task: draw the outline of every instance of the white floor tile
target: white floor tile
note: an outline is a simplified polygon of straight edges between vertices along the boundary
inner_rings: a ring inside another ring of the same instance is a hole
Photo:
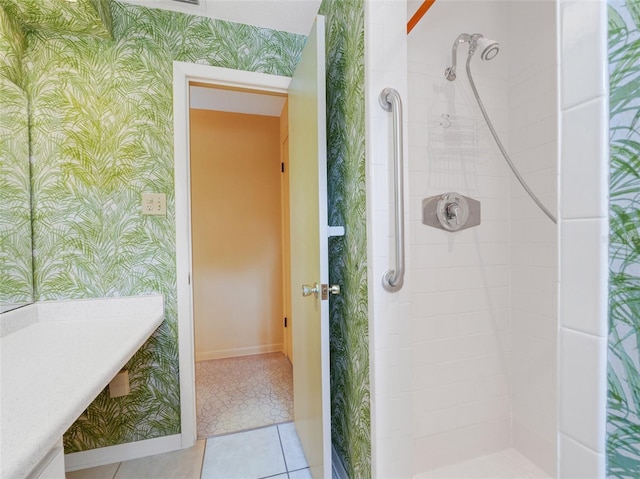
[[[293,422],[289,423],[278,425],[278,428],[286,462],[287,470],[290,471],[307,468],[308,464],[301,445]]]
[[[289,479],[313,479],[309,468],[304,468],[306,469],[296,470],[298,471],[289,472]]]
[[[286,473],[286,467],[280,444],[277,427],[275,426],[224,436],[214,437],[207,440],[202,473],[202,479],[255,479]]]
[[[205,440],[199,440],[194,447],[188,449],[122,462],[117,472],[114,479],[200,479],[205,445]]]
[[[66,479],[113,479],[120,464],[120,463],[111,464],[79,470],[66,473]]]

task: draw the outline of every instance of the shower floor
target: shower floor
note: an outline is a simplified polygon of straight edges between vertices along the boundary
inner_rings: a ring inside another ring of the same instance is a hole
[[[285,422],[293,420],[293,405],[292,366],[287,357],[281,353],[265,354],[196,362],[195,372],[196,380],[196,397],[197,431],[198,439]]]
[[[498,453],[479,457],[474,459],[435,470],[429,472],[418,476],[414,479],[525,479],[550,479],[550,477],[526,458],[512,448]]]

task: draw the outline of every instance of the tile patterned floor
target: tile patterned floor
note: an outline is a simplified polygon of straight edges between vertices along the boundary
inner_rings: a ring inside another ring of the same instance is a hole
[[[548,475],[515,450],[510,449],[501,452],[476,458],[465,462],[442,468],[417,476],[416,479],[552,479]]]
[[[194,448],[104,466],[67,473],[66,479],[260,479],[264,478],[293,479],[311,479],[311,475],[293,423],[287,423],[258,429],[214,437],[207,440],[199,440]]]
[[[235,479],[262,478],[271,477],[295,479],[311,478],[307,463],[294,427],[292,423],[278,425],[234,434],[210,438],[207,442],[202,471],[202,479],[212,479],[216,478]]]
[[[293,406],[292,365],[283,353],[266,354],[196,362],[196,407],[198,439],[285,422],[293,420]]]
[[[188,449],[116,463],[66,473],[66,479],[201,479],[202,459],[204,454],[206,441],[200,439],[194,447]]]

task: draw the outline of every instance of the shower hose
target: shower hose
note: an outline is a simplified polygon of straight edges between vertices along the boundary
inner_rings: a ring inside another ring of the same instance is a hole
[[[470,84],[483,116],[488,126],[497,145],[511,170],[527,193],[536,204],[553,223],[557,225],[557,220],[556,218],[539,199],[527,184],[523,177],[519,173],[501,142],[499,137],[490,119],[482,102],[477,89],[470,70],[470,62],[472,55],[469,55],[466,62],[466,70]]]

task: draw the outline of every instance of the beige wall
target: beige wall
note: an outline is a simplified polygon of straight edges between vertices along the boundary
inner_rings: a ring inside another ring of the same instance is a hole
[[[281,248],[280,119],[272,117],[192,109],[190,115],[191,139],[191,177],[195,340],[196,360],[207,359],[282,350],[283,337],[282,256]]]

